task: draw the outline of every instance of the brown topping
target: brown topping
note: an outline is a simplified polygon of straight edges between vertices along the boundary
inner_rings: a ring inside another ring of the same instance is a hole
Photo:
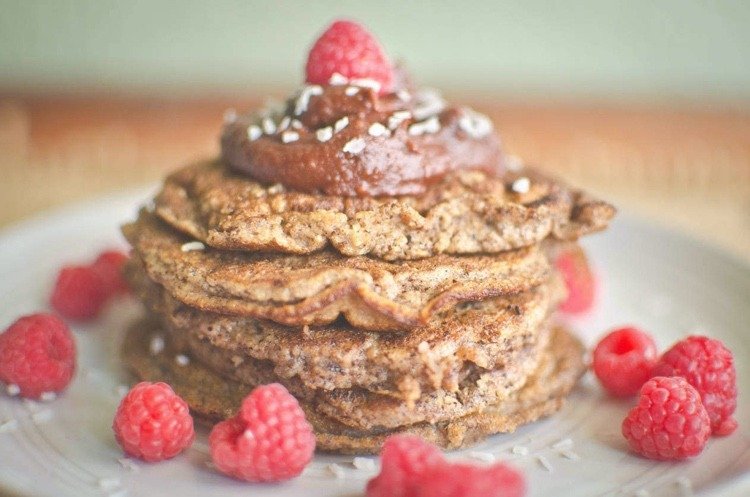
[[[347,85],[305,86],[295,98],[290,100],[282,113],[265,112],[260,115],[242,116],[226,123],[222,138],[223,159],[234,169],[265,183],[281,183],[289,189],[305,192],[347,196],[418,195],[447,173],[459,169],[478,169],[497,176],[503,171],[500,145],[487,118],[467,109],[449,108],[433,90],[423,90],[407,100],[401,92],[380,96],[371,88]],[[287,130],[292,122],[294,130]]]

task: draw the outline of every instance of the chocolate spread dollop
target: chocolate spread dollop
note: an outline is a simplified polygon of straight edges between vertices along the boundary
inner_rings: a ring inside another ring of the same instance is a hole
[[[366,80],[334,81],[325,86],[312,85],[304,87],[280,109],[268,109],[254,114],[230,118],[225,124],[221,141],[223,159],[235,171],[246,174],[263,183],[280,183],[289,189],[303,192],[345,196],[386,196],[419,194],[445,174],[460,169],[478,169],[494,175],[502,174],[503,164],[500,143],[488,118],[469,109],[448,106],[434,90],[401,90],[379,96],[376,87]]]

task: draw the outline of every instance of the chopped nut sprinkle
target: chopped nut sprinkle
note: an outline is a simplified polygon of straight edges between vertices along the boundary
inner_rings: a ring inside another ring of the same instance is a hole
[[[329,84],[335,86],[345,85],[348,84],[349,80],[344,76],[339,73],[334,72],[331,76],[329,80]]]
[[[300,92],[299,96],[295,103],[294,115],[300,115],[307,111],[310,99],[314,95],[321,95],[323,91],[322,87],[318,85],[306,85]]]
[[[270,135],[275,134],[276,132],[276,125],[273,120],[269,117],[265,117],[262,121],[261,126],[265,134]]]
[[[316,130],[316,136],[317,140],[321,142],[325,142],[331,139],[334,133],[332,128],[329,126]]]
[[[158,335],[152,337],[149,346],[149,350],[152,355],[158,355],[164,350],[165,346],[165,341],[163,337]]]
[[[392,130],[396,129],[400,124],[406,120],[410,119],[412,116],[411,112],[407,111],[395,111],[388,119],[388,128]]]
[[[352,79],[349,83],[354,86],[369,88],[377,92],[379,92],[381,88],[381,83],[373,79],[367,78],[359,78],[357,79]]]
[[[332,463],[327,466],[328,471],[337,479],[342,479],[345,477],[345,473],[343,469],[340,465],[333,463]]]
[[[284,131],[281,136],[281,139],[283,143],[288,143],[295,142],[299,140],[299,135],[300,134],[295,131]]]
[[[512,448],[512,453],[516,455],[526,455],[530,452],[528,448],[524,446],[517,445]]]
[[[548,472],[552,472],[554,470],[553,469],[547,458],[541,455],[539,455],[538,457],[537,455],[537,460],[542,467]]]
[[[358,154],[362,152],[366,148],[366,143],[364,139],[360,138],[355,138],[348,141],[344,146],[342,150],[347,153]]]
[[[261,137],[263,133],[260,127],[256,125],[250,125],[247,129],[247,134],[248,138],[250,141],[254,141]]]
[[[200,251],[205,250],[205,246],[202,242],[198,241],[192,241],[186,243],[181,246],[181,251],[183,252]]]
[[[291,123],[291,118],[288,116],[284,116],[280,122],[278,126],[277,131],[281,132],[287,129]]]
[[[490,134],[493,128],[492,122],[485,116],[470,109],[464,109],[463,115],[460,117],[458,122],[459,128],[472,138],[476,139],[480,139]]]
[[[341,118],[334,123],[334,133],[337,133],[341,131],[347,127],[349,123],[349,118],[345,116]]]
[[[519,193],[525,193],[529,192],[530,188],[530,182],[529,178],[525,177],[521,177],[513,182],[511,186],[512,191]]]
[[[383,124],[375,122],[368,128],[368,133],[370,136],[377,137],[389,134],[388,130]]]
[[[355,468],[359,470],[369,471],[373,471],[377,468],[374,460],[370,458],[364,457],[354,457],[352,463]]]
[[[430,133],[435,133],[439,131],[441,127],[439,119],[435,116],[428,118],[427,120],[415,123],[409,126],[408,133],[413,136],[419,136]]]

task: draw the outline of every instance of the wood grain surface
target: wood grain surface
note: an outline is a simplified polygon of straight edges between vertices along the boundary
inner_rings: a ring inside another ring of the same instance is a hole
[[[472,104],[491,115],[509,152],[555,172],[613,201],[622,211],[637,214],[659,224],[675,227],[723,247],[750,262],[750,114],[741,112],[652,108],[538,104],[479,101]],[[215,155],[218,150],[218,134],[224,110],[233,105],[241,110],[252,108],[258,100],[173,100],[119,97],[72,97],[0,95],[0,227],[55,206],[157,181],[169,171],[193,159]]]

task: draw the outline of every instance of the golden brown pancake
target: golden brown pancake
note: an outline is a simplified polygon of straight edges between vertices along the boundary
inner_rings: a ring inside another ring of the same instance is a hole
[[[125,226],[123,230],[136,255],[151,279],[164,286],[177,300],[201,310],[266,319],[291,326],[332,324],[341,314],[352,326],[362,329],[382,331],[404,330],[426,324],[431,316],[451,308],[461,302],[524,292],[549,279],[550,268],[544,253],[536,246],[495,255],[457,256],[441,255],[422,260],[389,262],[363,256],[345,257],[332,249],[307,255],[245,253],[212,249],[183,251],[182,246],[190,240],[162,223],[154,216],[143,211],[137,221]]]
[[[402,333],[381,333],[355,329],[345,323],[336,323],[318,327],[290,328],[265,320],[205,312],[180,303],[163,288],[148,278],[143,270],[127,273],[132,286],[147,308],[162,320],[162,326],[187,348],[199,349],[205,344],[221,354],[226,368],[248,376],[240,378],[247,383],[256,383],[258,374],[270,364],[276,377],[287,379],[297,377],[307,388],[327,390],[360,388],[409,400],[417,399],[422,393],[443,389],[454,393],[463,379],[478,369],[489,371],[507,367],[516,359],[514,353],[535,344],[546,321],[562,295],[559,280],[554,279],[522,294],[465,303],[435,316],[428,324]]]
[[[492,434],[513,431],[519,426],[557,411],[583,371],[583,346],[570,333],[561,328],[554,328],[549,345],[543,353],[538,367],[529,377],[523,387],[503,400],[478,412],[438,423],[423,422],[390,429],[360,430],[348,427],[318,412],[303,399],[301,404],[315,431],[319,450],[343,453],[376,453],[387,436],[396,433],[408,433],[415,434],[446,449],[455,449],[470,445]],[[226,379],[194,360],[183,366],[174,361],[176,350],[169,340],[161,354],[149,354],[149,342],[159,326],[147,321],[142,321],[133,325],[126,335],[122,350],[124,362],[139,379],[147,381],[166,381],[181,396],[185,399],[196,414],[208,420],[219,420],[234,415],[241,401],[254,386]]]
[[[329,246],[348,257],[366,255],[387,260],[417,259],[442,254],[464,254],[495,253],[533,245],[548,237],[569,241],[587,233],[603,230],[615,213],[614,207],[530,168],[508,173],[498,178],[479,171],[460,171],[430,185],[425,193],[414,196],[384,197],[345,197],[288,191],[281,185],[264,185],[247,176],[233,173],[218,160],[188,165],[169,176],[155,201],[157,215],[177,229],[215,248],[235,250],[310,254]],[[530,180],[529,189],[513,187],[514,182],[522,177]]]
[[[235,367],[221,350],[206,343],[190,343],[188,354],[216,373],[233,380],[252,385],[273,382],[281,383],[296,397],[307,402],[315,411],[348,427],[367,431],[397,428],[401,426],[423,422],[438,423],[477,412],[510,396],[524,385],[530,374],[537,368],[548,343],[549,333],[546,327],[532,344],[506,354],[506,362],[501,368],[490,370],[475,368],[460,381],[455,391],[440,389],[424,392],[416,398],[405,400],[386,393],[373,392],[364,388],[326,390],[306,388],[297,377],[281,378],[273,374],[273,369],[270,365],[247,362]],[[247,382],[251,378],[256,381]]]

